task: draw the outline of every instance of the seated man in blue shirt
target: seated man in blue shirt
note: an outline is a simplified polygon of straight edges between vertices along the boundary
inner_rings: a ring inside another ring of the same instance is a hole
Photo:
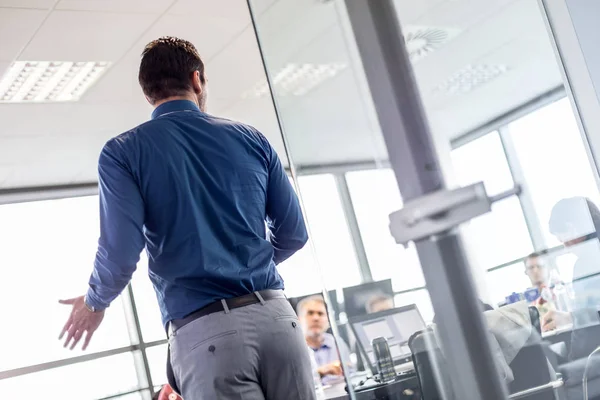
[[[347,345],[342,339],[338,339],[336,344],[336,340],[331,334],[326,332],[329,328],[329,321],[326,306],[322,296],[317,295],[301,300],[297,307],[297,312],[303,328],[307,345],[314,351],[315,360],[318,367],[318,371],[324,385],[331,383],[342,378],[343,376],[342,362],[340,360],[340,352],[343,360],[350,360],[350,353]],[[352,366],[348,364],[349,372],[353,370]]]
[[[148,254],[150,278],[153,282],[169,341],[172,387],[186,399],[221,399],[312,400],[315,396],[311,364],[297,316],[282,292],[284,285],[276,266],[305,245],[307,232],[297,198],[277,154],[263,135],[253,127],[206,113],[206,80],[204,64],[193,44],[179,38],[165,37],[149,43],[142,54],[138,80],[145,96],[154,109],[150,120],[107,142],[99,157],[100,238],[93,270],[86,295],[61,302],[73,308],[60,336],[67,335],[65,345],[72,348],[84,337],[84,350],[102,321],[105,311],[129,283],[144,246]]]

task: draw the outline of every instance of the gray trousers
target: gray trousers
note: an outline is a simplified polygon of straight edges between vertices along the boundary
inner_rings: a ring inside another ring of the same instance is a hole
[[[294,310],[286,299],[273,299],[264,302],[204,316],[186,325],[173,333],[169,339],[171,350],[171,361],[175,378],[184,400],[218,400],[222,399],[257,400],[316,400],[315,390],[309,355],[303,333]]]

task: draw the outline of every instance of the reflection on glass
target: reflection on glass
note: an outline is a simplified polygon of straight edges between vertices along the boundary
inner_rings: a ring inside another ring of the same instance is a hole
[[[68,307],[58,304],[59,299],[75,297],[84,292],[84,285],[91,273],[99,233],[98,200],[95,196],[68,199],[34,202],[0,206],[0,241],[2,248],[0,255],[0,264],[5,275],[0,280],[0,319],[19,329],[0,329],[0,371],[67,358],[83,354],[80,349],[71,351],[64,349],[57,338],[70,311]],[[96,333],[85,354],[130,345],[123,305],[119,297],[106,313],[105,321]],[[31,319],[31,313],[35,313],[36,317]]]
[[[64,400],[95,400],[110,396],[133,391],[140,388],[134,362],[134,356],[131,352],[72,365],[4,380],[0,380],[0,392],[3,398],[9,399],[13,398],[38,399],[54,398]]]

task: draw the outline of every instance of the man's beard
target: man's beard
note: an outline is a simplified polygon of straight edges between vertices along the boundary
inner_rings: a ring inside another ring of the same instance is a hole
[[[200,110],[203,112],[206,112],[207,94],[207,87],[205,86],[203,86],[202,91],[197,97],[198,102]]]

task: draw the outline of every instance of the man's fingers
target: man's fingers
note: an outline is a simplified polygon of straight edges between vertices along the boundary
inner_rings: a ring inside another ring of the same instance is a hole
[[[87,331],[85,340],[84,341],[82,348],[82,350],[86,350],[89,344],[94,333],[93,331]]]
[[[77,299],[78,298],[70,298],[72,299],[60,300],[59,299],[59,303],[65,305],[70,305],[74,304]]]
[[[82,330],[78,330],[73,336],[73,341],[71,345],[70,350],[73,350],[81,339],[81,338],[83,335],[84,331]]]
[[[542,329],[544,332],[552,330],[556,328],[556,323],[553,314],[549,312],[543,317],[542,322]]]
[[[78,329],[77,328],[75,325],[73,325],[69,328],[67,337],[65,341],[64,346],[65,348],[68,347],[68,346],[70,342],[73,338]]]
[[[60,340],[62,339],[64,335],[71,326],[73,319],[71,314],[68,320],[64,326],[60,334],[58,339]]]

